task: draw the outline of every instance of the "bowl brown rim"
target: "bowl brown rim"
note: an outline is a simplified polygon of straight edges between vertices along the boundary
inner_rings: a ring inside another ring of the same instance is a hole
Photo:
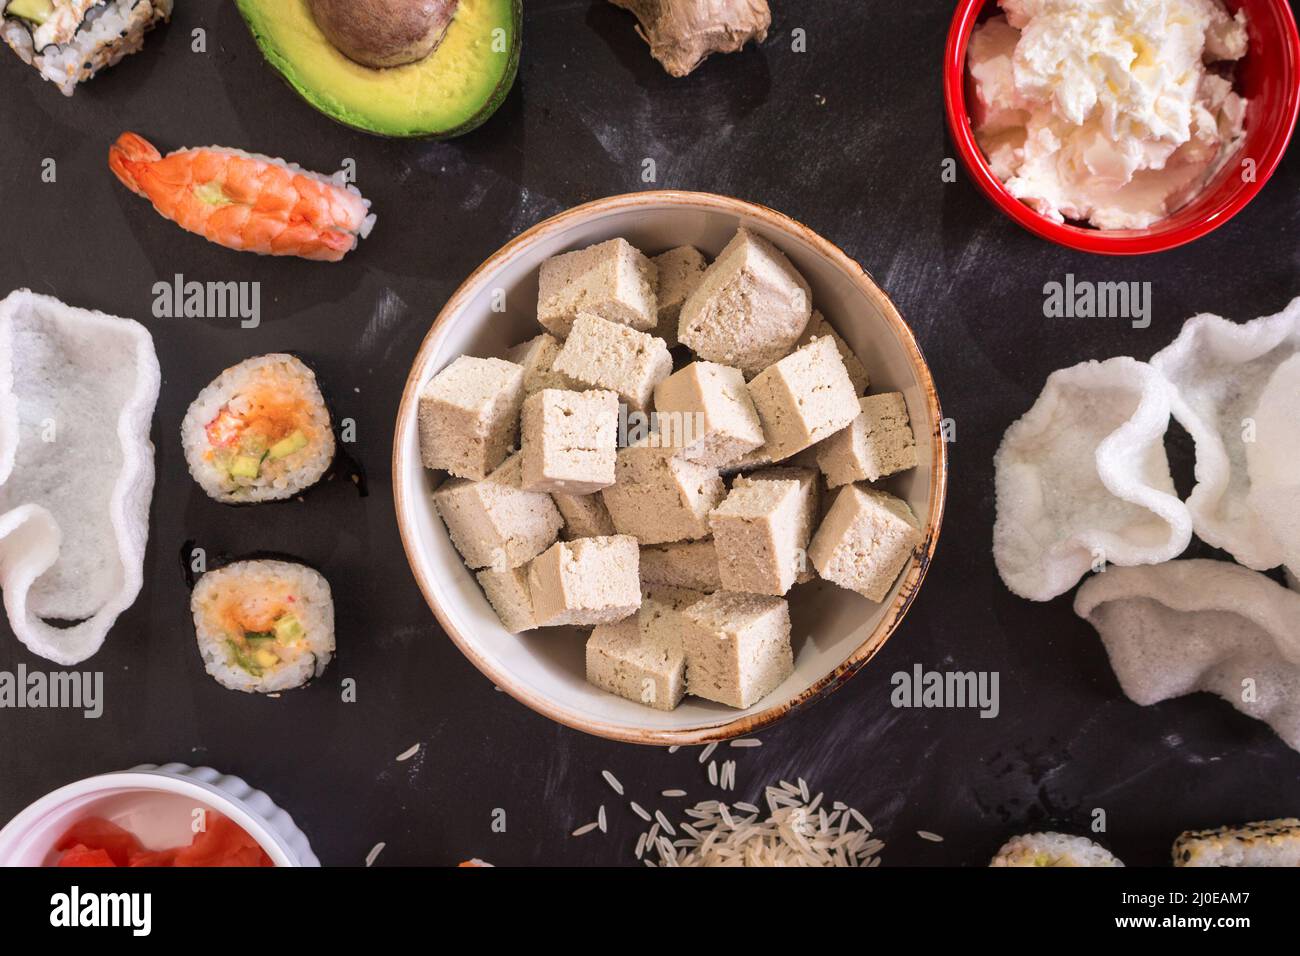
[[[767,727],[800,707],[835,691],[856,674],[892,636],[911,606],[930,565],[939,537],[946,499],[948,463],[941,408],[931,372],[912,331],[887,294],[875,282],[868,272],[843,250],[803,224],[769,207],[712,193],[675,190],[652,190],[608,197],[578,205],[535,224],[502,246],[469,275],[445,303],[418,349],[403,390],[394,433],[392,472],[394,506],[404,552],[417,584],[436,619],[458,648],[494,685],[534,711],[565,726],[608,739],[648,745],[695,745],[735,738]],[[593,215],[651,205],[705,209],[756,220],[780,231],[803,239],[847,276],[875,304],[906,351],[934,424],[930,440],[933,468],[929,497],[929,519],[923,531],[924,539],[883,620],[843,662],[792,700],[724,722],[679,729],[634,728],[590,719],[520,685],[488,662],[453,624],[433,596],[430,580],[433,572],[417,560],[413,532],[407,531],[407,491],[402,480],[407,455],[402,437],[413,424],[418,406],[418,390],[444,330],[470,299],[481,280],[541,236],[553,234]]]

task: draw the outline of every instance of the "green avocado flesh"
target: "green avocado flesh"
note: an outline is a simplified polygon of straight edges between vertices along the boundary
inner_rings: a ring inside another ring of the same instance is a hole
[[[424,60],[403,66],[377,70],[354,62],[336,49],[316,25],[307,0],[236,0],[264,56],[307,101],[332,119],[363,131],[394,137],[450,137],[464,134],[481,124],[501,105],[514,81],[518,66],[522,32],[522,0],[462,0],[441,44]]]
[[[11,0],[4,9],[5,14],[27,20],[37,25],[43,24],[53,12],[53,5],[51,0]]]

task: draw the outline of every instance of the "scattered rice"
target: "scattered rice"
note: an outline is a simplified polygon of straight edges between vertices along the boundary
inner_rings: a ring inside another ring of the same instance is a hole
[[[723,762],[720,778],[720,784],[723,789],[735,790],[735,786],[736,764],[734,760],[728,760]]]
[[[380,854],[386,846],[386,842],[379,842],[369,851],[365,858],[365,866],[368,868],[372,866]]]
[[[396,761],[403,762],[413,757],[419,752],[421,745],[416,743],[396,757]]]
[[[648,822],[652,820],[651,815],[634,800],[630,804],[632,811],[644,820]]]
[[[624,795],[624,788],[620,781],[609,770],[603,770],[602,775],[607,783],[619,797]]]
[[[677,789],[672,789],[668,790],[661,791],[661,796],[668,798],[678,798],[686,796],[687,792],[685,790]]]
[[[601,805],[598,810],[597,823],[599,830],[603,833],[607,833],[607,823],[606,810],[604,805]]]
[[[598,822],[590,822],[579,827],[572,832],[571,836],[578,837],[586,834],[594,830],[599,826]]]
[[[944,838],[942,836],[932,832],[923,830],[918,830],[917,835],[922,839],[936,843],[943,842]]]
[[[672,754],[676,753],[679,749],[679,745],[672,745],[668,747],[668,753]]]
[[[701,764],[706,763],[718,746],[717,742],[711,742],[703,749],[697,761]]]
[[[717,786],[719,781],[718,774],[718,769],[715,761],[710,761],[708,765],[708,777],[709,781],[712,786]]]
[[[736,748],[753,748],[762,746],[761,740],[754,738],[740,738],[730,742],[729,746]]]
[[[676,831],[661,810],[657,810],[654,815],[657,822],[668,835],[676,835]]]
[[[667,867],[744,866],[865,867],[881,865],[878,854],[885,844],[871,836],[871,828],[860,812],[836,800],[829,812],[822,805],[823,795],[810,796],[807,782],[800,779],[798,787],[784,782],[765,789],[769,812],[765,819],[756,805],[737,802],[730,807],[716,800],[705,800],[683,811],[687,821],[678,825],[684,835],[673,841],[660,833],[675,834],[661,810],[655,813],[656,823],[637,841],[637,857],[648,866]],[[732,810],[749,814],[737,819]]]

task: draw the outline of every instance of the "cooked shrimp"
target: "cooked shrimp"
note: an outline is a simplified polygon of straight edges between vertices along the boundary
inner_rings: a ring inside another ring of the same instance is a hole
[[[330,177],[308,172],[283,161],[218,147],[182,149],[163,157],[155,147],[138,135],[126,131],[109,150],[109,167],[123,184],[151,201],[157,213],[214,243],[233,249],[267,255],[288,255],[323,261],[340,261],[372,228],[375,217],[369,213],[369,204],[356,189]]]

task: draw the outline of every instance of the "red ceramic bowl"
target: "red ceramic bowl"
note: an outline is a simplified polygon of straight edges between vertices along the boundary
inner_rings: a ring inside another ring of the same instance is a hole
[[[1254,181],[1244,181],[1239,163],[1228,163],[1197,198],[1171,216],[1145,229],[1106,231],[1049,221],[1009,194],[990,167],[973,134],[969,118],[966,55],[971,32],[984,15],[997,9],[994,0],[960,0],[950,29],[944,63],[944,91],[948,126],[962,159],[978,186],[1005,214],[1031,232],[1064,246],[1087,252],[1117,255],[1135,255],[1168,250],[1200,238],[1229,220],[1253,199],[1280,163],[1294,129],[1300,107],[1300,42],[1295,19],[1286,0],[1224,0],[1230,11],[1245,9],[1249,21],[1250,50],[1236,68],[1237,90],[1249,99],[1246,120],[1246,137],[1240,156],[1256,160]]]

